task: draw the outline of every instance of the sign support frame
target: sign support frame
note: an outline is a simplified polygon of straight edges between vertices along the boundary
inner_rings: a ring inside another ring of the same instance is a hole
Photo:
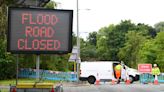
[[[38,54],[36,54],[36,82],[39,82],[40,81],[39,77],[40,79],[40,71],[39,73],[40,69],[40,55]]]
[[[19,68],[19,54],[16,54],[16,86],[18,84],[18,80]]]

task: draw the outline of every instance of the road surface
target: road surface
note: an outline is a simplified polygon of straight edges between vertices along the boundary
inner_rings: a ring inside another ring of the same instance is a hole
[[[164,84],[157,85],[149,84],[143,84],[137,83],[129,85],[126,85],[123,83],[114,85],[109,84],[93,85],[88,85],[90,84],[86,85],[63,85],[63,88],[64,92],[164,92]]]

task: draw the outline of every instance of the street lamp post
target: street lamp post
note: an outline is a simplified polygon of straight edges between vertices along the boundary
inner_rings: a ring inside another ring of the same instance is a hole
[[[77,81],[79,81],[79,66],[80,52],[80,44],[79,31],[79,1],[77,0],[77,5],[76,3],[77,7],[77,46],[78,50],[76,59],[77,61],[76,60],[77,64]]]
[[[79,63],[81,62],[80,55],[80,38],[79,25],[79,9],[80,11],[79,6],[79,0],[77,0],[77,5],[76,3],[77,7],[76,5],[77,13],[77,50],[78,48],[76,60],[77,64],[77,78],[79,78]],[[87,10],[91,10],[89,9],[84,9]],[[79,82],[79,79],[76,80]]]

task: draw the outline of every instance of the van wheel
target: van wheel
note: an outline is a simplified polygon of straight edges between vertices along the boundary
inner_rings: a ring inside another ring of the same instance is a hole
[[[94,84],[96,80],[97,79],[93,76],[89,76],[88,78],[88,82],[91,84]]]
[[[133,76],[129,76],[130,83],[133,83],[134,81],[134,77]]]

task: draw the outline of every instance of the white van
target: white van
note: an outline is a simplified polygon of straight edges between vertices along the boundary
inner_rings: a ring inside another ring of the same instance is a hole
[[[87,81],[91,84],[94,84],[96,80],[97,76],[100,80],[101,81],[109,81],[113,79],[116,79],[114,71],[114,67],[120,62],[114,61],[89,61],[85,62],[81,62],[80,67],[80,75],[79,80],[83,81]],[[133,83],[133,81],[135,81],[139,80],[139,72],[135,69],[130,68],[125,65],[126,68],[130,78],[131,83]]]

